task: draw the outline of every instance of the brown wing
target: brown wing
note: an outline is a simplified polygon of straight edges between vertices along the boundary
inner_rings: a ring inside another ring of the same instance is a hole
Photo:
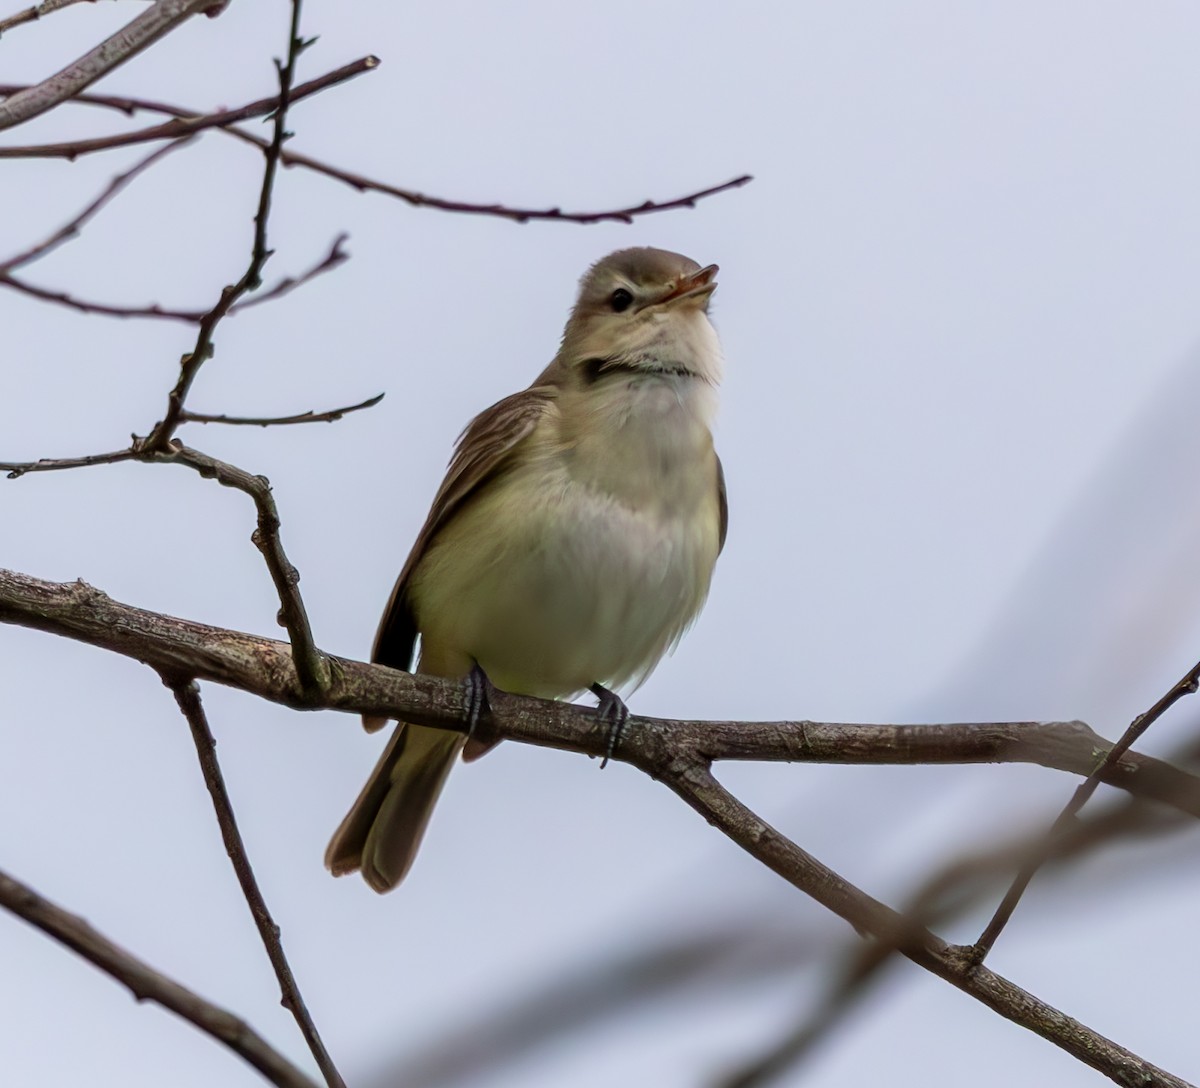
[[[555,397],[556,389],[551,385],[534,385],[491,406],[471,421],[460,436],[445,478],[395,585],[378,629],[372,653],[372,661],[405,670],[410,669],[417,633],[416,623],[406,599],[407,584],[412,572],[432,540],[478,488],[504,470],[512,453],[531,433]],[[367,728],[379,727],[371,720]]]
[[[719,544],[718,555],[722,551],[726,540],[729,518],[728,504],[725,477],[719,455],[716,459],[719,512]]]

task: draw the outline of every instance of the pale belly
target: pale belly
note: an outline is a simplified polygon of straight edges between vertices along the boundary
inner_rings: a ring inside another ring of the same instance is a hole
[[[667,504],[634,506],[572,479],[565,470],[548,476],[542,472],[509,480],[453,520],[432,547],[411,580],[409,596],[423,641],[422,661],[438,661],[437,673],[461,674],[476,660],[495,685],[507,691],[551,697],[568,697],[597,682],[613,687],[641,682],[684,631],[704,603],[719,548],[719,515],[713,462],[711,484],[678,489]]]

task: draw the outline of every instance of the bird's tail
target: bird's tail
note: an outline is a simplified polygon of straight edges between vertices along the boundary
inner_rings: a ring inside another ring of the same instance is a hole
[[[365,881],[377,892],[386,892],[397,886],[409,871],[448,773],[465,740],[461,733],[399,723],[366,785],[333,836],[325,854],[325,864],[336,877],[361,869]]]

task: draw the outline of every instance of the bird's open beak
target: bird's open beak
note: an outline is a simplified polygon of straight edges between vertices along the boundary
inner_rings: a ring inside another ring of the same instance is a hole
[[[706,300],[716,288],[716,275],[720,268],[714,264],[705,267],[694,273],[681,279],[661,301],[665,304],[672,304],[687,299]]]

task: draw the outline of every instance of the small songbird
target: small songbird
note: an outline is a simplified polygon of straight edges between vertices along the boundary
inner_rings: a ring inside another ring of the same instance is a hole
[[[726,486],[711,434],[722,364],[719,343],[707,313],[718,267],[654,248],[630,248],[610,254],[585,273],[556,357],[531,386],[494,404],[468,424],[388,603],[375,638],[372,661],[408,670],[420,635],[419,673],[448,678],[484,677],[504,692],[568,699],[588,689],[599,695],[601,712],[622,721],[627,711],[610,687],[641,684],[702,608],[727,530]],[[409,871],[450,767],[467,742],[462,733],[399,723],[368,782],[331,840],[324,861],[335,876],[361,869],[366,882],[379,893],[393,889]],[[387,719],[366,717],[364,727],[373,732]]]

